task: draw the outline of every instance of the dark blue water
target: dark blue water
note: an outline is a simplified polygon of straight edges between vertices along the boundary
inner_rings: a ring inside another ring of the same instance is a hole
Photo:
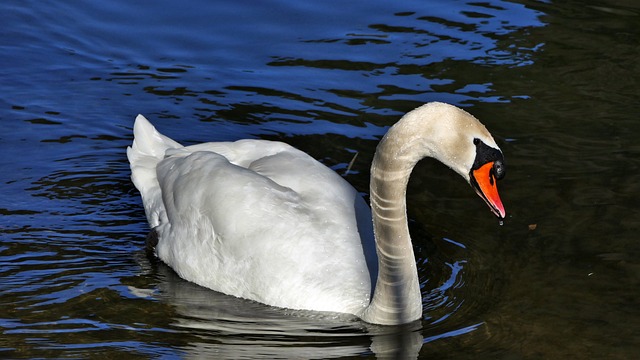
[[[249,358],[535,358],[632,358],[640,345],[640,246],[636,236],[640,222],[638,199],[640,84],[640,6],[633,2],[467,1],[312,1],[224,2],[116,1],[100,2],[4,1],[0,7],[0,185],[0,356],[9,358],[172,357]],[[346,318],[277,309],[219,294],[182,281],[166,266],[145,256],[144,243],[148,230],[139,196],[131,183],[124,149],[131,143],[133,118],[144,113],[161,131],[184,143],[252,138],[279,140],[295,145],[343,174],[356,152],[358,156],[346,178],[361,191],[368,192],[368,169],[378,138],[405,112],[427,101],[445,101],[465,108],[486,123],[505,153],[509,169],[500,189],[509,216],[501,227],[473,192],[444,166],[427,161],[415,170],[410,184],[408,206],[424,301],[424,320],[402,328],[373,326]]]

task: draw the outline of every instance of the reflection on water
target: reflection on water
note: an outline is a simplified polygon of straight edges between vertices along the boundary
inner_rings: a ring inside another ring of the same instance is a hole
[[[637,206],[639,157],[637,106],[640,9],[636,3],[515,1],[457,2],[294,2],[286,0],[253,4],[199,1],[178,5],[166,0],[146,6],[128,2],[47,3],[25,2],[1,5],[4,32],[0,40],[0,118],[2,122],[0,172],[3,194],[0,198],[0,356],[9,358],[88,357],[99,351],[104,357],[321,358],[631,358],[640,342],[637,326],[640,275]],[[368,192],[368,169],[377,140],[399,115],[425,101],[445,101],[467,107],[491,129],[505,153],[510,176],[499,186],[510,217],[500,227],[473,192],[443,166],[427,160],[414,169],[407,200],[424,304],[424,319],[404,327],[371,326],[349,316],[298,312],[273,308],[208,291],[179,279],[169,268],[145,257],[144,239],[148,230],[137,191],[131,186],[124,148],[130,144],[134,115],[144,113],[171,135],[188,143],[249,137],[283,140],[302,149],[342,173],[357,152],[358,156],[346,177],[361,192]]]
[[[305,358],[320,359],[362,355],[372,351],[379,356],[389,356],[393,358],[416,358],[422,343],[419,322],[401,327],[387,327],[373,326],[362,322],[350,315],[286,310],[269,307],[261,304],[220,294],[181,280],[173,271],[163,264],[158,264],[157,272],[164,278],[153,297],[171,304],[177,313],[173,318],[172,325],[191,334],[198,334],[199,341],[190,342],[182,348],[184,354],[195,357],[252,358]],[[136,289],[136,293],[147,294],[146,290]]]

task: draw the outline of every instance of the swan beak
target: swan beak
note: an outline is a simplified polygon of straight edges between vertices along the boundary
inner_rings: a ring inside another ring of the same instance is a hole
[[[471,182],[472,186],[476,192],[488,205],[493,213],[500,219],[504,219],[506,215],[504,207],[498,193],[497,184],[497,179],[493,170],[494,166],[494,162],[489,162],[475,170],[471,170]]]

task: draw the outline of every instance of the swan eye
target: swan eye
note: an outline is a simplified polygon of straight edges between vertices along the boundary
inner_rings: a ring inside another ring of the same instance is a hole
[[[506,171],[506,167],[502,153],[498,149],[490,147],[478,138],[474,138],[474,143],[476,146],[476,156],[471,171],[477,170],[489,163],[493,163],[490,169],[490,175],[498,180],[502,179],[505,175]]]
[[[501,160],[498,160],[494,162],[493,168],[495,176],[498,180],[504,178],[506,172],[506,168],[504,164]]]

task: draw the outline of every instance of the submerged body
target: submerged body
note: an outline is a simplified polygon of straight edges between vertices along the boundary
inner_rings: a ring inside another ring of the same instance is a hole
[[[157,132],[144,117],[138,116],[134,128],[135,141],[128,150],[133,182],[141,193],[149,225],[158,233],[157,256],[185,279],[220,292],[284,308],[351,313],[369,322],[387,324],[404,323],[421,318],[422,306],[415,262],[407,227],[404,193],[411,170],[417,161],[426,156],[435,157],[455,170],[471,183],[499,217],[504,217],[504,210],[495,189],[496,171],[480,172],[477,162],[479,148],[475,138],[488,148],[491,155],[479,165],[502,163],[502,155],[490,135],[478,121],[466,112],[446,104],[431,103],[409,113],[389,131],[379,146],[372,167],[371,194],[373,212],[353,187],[337,174],[305,153],[283,143],[259,140],[207,143],[185,147]],[[480,185],[474,185],[476,171],[483,174]]]

